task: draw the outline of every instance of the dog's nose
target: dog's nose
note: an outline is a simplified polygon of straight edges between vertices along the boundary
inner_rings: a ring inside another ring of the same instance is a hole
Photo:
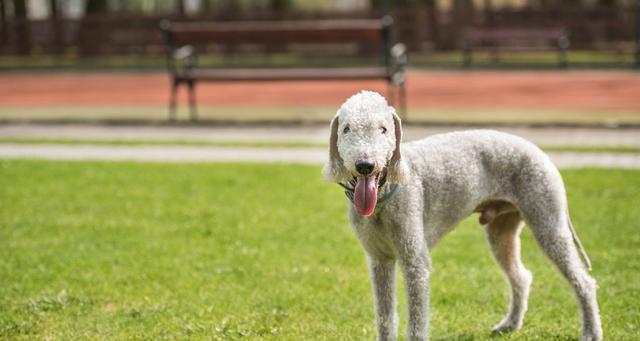
[[[356,170],[362,175],[366,175],[370,174],[373,170],[374,168],[374,164],[368,161],[361,160],[357,160],[355,163]]]

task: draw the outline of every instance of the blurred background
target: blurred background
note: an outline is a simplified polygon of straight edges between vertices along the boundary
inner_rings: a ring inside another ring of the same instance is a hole
[[[446,124],[580,124],[622,127],[639,123],[640,99],[636,68],[640,63],[640,4],[626,0],[394,0],[264,0],[260,1],[198,0],[155,1],[151,0],[0,0],[0,119],[6,122],[167,122],[172,78],[167,70],[168,48],[160,29],[161,18],[176,23],[248,25],[255,32],[242,36],[231,34],[222,39],[206,39],[195,44],[198,67],[208,70],[270,68],[274,69],[364,67],[381,66],[380,42],[351,40],[319,41],[266,37],[254,24],[261,22],[336,22],[355,24],[389,15],[393,18],[388,43],[402,43],[407,57],[406,89],[408,102],[407,123]],[[339,79],[291,81],[285,78],[271,82],[252,82],[248,79],[219,82],[198,82],[195,91],[200,122],[325,123],[344,99],[363,88],[392,96],[387,81],[372,79]],[[178,88],[178,121],[189,121],[186,86]]]
[[[471,31],[483,28],[500,28],[537,30],[554,28],[564,30],[571,41],[568,57],[571,67],[609,67],[628,68],[639,63],[637,43],[640,29],[636,23],[638,8],[631,0],[340,0],[325,1],[305,0],[163,0],[2,0],[0,10],[0,67],[4,69],[19,68],[58,67],[155,68],[164,66],[164,47],[158,28],[158,21],[162,18],[184,21],[231,21],[378,18],[385,14],[391,14],[395,20],[393,34],[410,48],[412,66],[457,67],[463,62],[461,52]],[[557,59],[553,49],[545,51],[537,41],[540,50],[520,51],[501,56],[503,66],[557,65]],[[219,44],[209,47],[220,52],[214,64],[246,52],[276,55],[297,52],[270,46],[226,46]]]

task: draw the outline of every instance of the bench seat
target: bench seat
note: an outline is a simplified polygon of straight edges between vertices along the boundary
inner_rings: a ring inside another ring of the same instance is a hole
[[[500,52],[533,52],[556,51],[558,55],[558,67],[567,67],[566,51],[570,45],[566,30],[558,28],[490,28],[486,29],[474,28],[468,31],[465,39],[463,51],[464,55],[464,65],[470,68],[472,61],[472,55],[474,51],[488,51],[492,53],[494,61],[498,61]]]
[[[201,80],[206,81],[265,81],[288,80],[332,80],[337,79],[350,80],[385,79],[389,77],[387,69],[383,67],[373,67],[363,68],[353,67],[351,68],[300,68],[288,69],[266,68],[244,69],[195,69],[183,74],[178,74],[177,77],[180,81]]]

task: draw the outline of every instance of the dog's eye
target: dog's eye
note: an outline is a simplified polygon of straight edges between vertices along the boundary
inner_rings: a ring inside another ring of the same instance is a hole
[[[386,134],[387,132],[387,131],[386,127],[380,127],[381,132],[382,134]]]
[[[349,126],[345,126],[343,130],[343,133],[346,134],[350,132],[350,130]]]

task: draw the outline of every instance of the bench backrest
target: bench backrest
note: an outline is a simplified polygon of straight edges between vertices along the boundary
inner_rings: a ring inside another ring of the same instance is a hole
[[[274,21],[206,23],[196,22],[179,22],[171,23],[164,21],[161,25],[161,29],[171,38],[173,43],[177,45],[208,43],[267,43],[271,42],[284,43],[325,42],[349,42],[360,41],[376,43],[382,41],[384,32],[390,24],[382,20],[368,20],[328,20],[306,21]]]
[[[467,40],[474,43],[482,42],[487,43],[522,42],[527,41],[535,41],[539,42],[544,41],[554,42],[555,43],[561,40],[567,39],[567,34],[565,30],[561,29],[543,29],[502,28],[498,29],[472,29],[467,34]]]
[[[215,44],[231,45],[236,44],[268,44],[321,43],[356,43],[367,44],[371,46],[381,46],[382,57],[384,64],[388,66],[391,43],[391,27],[393,20],[389,15],[379,19],[329,20],[270,21],[197,22],[171,22],[163,19],[160,24],[166,43],[171,50],[186,45]]]

